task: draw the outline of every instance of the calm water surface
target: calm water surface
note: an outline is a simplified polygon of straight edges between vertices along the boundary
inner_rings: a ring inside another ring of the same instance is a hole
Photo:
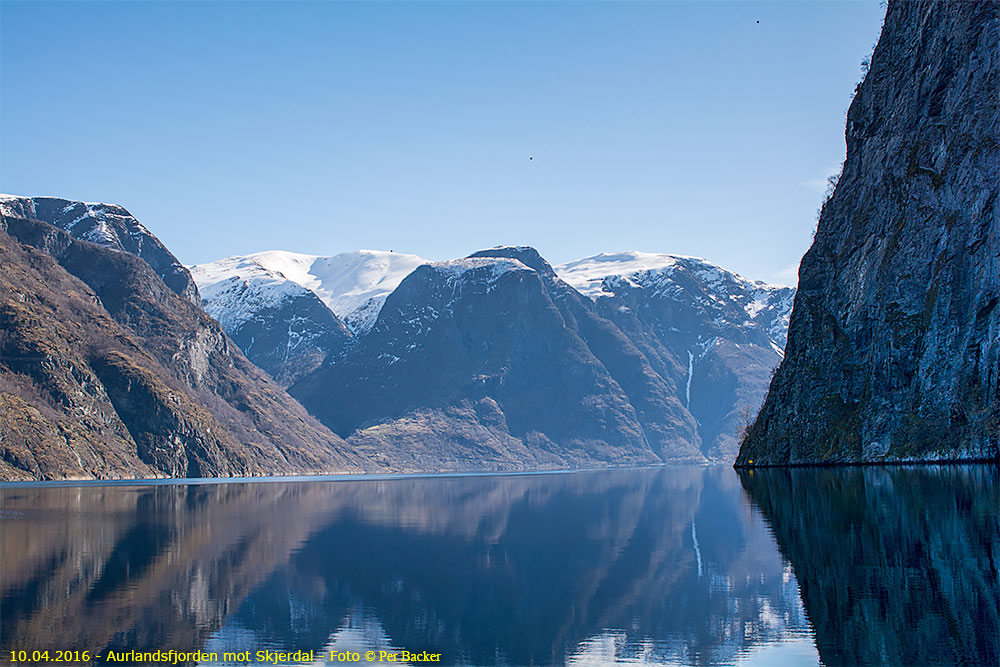
[[[994,466],[736,472],[727,468],[681,468],[542,475],[133,486],[7,486],[0,488],[0,661],[10,663],[10,650],[78,649],[106,657],[108,650],[250,651],[314,651],[317,665],[329,662],[329,651],[426,651],[442,654],[442,664],[509,665],[592,665],[616,663],[699,665],[999,664],[1000,660],[1000,483]]]

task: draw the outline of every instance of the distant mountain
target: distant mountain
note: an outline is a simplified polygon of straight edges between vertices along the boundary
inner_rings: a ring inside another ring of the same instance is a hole
[[[199,285],[205,310],[217,320],[226,332],[251,360],[283,385],[287,385],[297,377],[316,368],[329,356],[342,353],[352,336],[343,323],[313,292],[286,278],[284,274],[268,268],[253,256],[245,258],[231,258],[190,268]]]
[[[890,1],[882,32],[865,79],[857,88],[845,122],[846,160],[834,191],[823,206],[813,244],[802,260],[786,355],[770,386],[766,402],[743,443],[737,462],[740,466],[979,459],[1000,460],[1000,93],[1000,2]]]
[[[338,433],[367,442],[390,423],[410,434],[402,438],[379,437],[371,447],[418,470],[443,456],[452,466],[473,465],[475,458],[455,442],[472,437],[490,440],[499,466],[540,466],[538,447],[522,449],[530,432],[548,442],[578,437],[550,424],[544,429],[532,426],[556,374],[569,372],[579,360],[609,376],[607,401],[622,408],[610,422],[600,419],[606,432],[587,435],[605,444],[621,438],[644,452],[638,460],[660,461],[689,456],[732,461],[747,423],[762,401],[772,369],[780,362],[794,289],[750,281],[701,259],[636,252],[598,255],[552,269],[531,247],[504,247],[482,251],[465,260],[432,264],[412,255],[367,251],[323,257],[275,251],[225,259],[191,268],[209,311],[251,359],[284,384],[294,384],[325,362],[325,367],[291,391]],[[468,409],[486,397],[496,402],[498,388],[484,388],[482,379],[517,368],[522,347],[490,360],[454,348],[471,336],[487,341],[515,333],[549,348],[580,346],[584,351],[556,362],[531,391],[505,397],[503,425]],[[388,453],[409,439],[422,442],[448,430],[453,443],[416,455],[411,448]],[[518,289],[539,290],[555,309],[540,305],[532,318],[511,310],[513,303],[524,305],[529,297],[515,294]],[[534,273],[527,282],[509,293],[496,291],[502,274],[512,271]],[[424,341],[425,330],[446,312],[452,338]],[[549,456],[544,465],[574,465],[588,458]],[[528,336],[540,313],[548,313],[553,322]],[[586,429],[587,419],[567,410],[561,417]],[[407,416],[413,410],[431,410],[413,424]],[[347,334],[334,312],[355,324]],[[476,329],[492,317],[491,331]],[[536,396],[522,405],[520,396]],[[446,417],[440,409],[458,409]],[[480,260],[495,259],[488,269]],[[509,411],[516,415],[512,432]],[[689,444],[701,453],[685,452]]]
[[[283,251],[267,251],[244,256],[234,256],[190,268],[203,291],[207,309],[225,319],[229,309],[252,311],[252,305],[232,299],[219,299],[220,291],[227,289],[227,282],[264,278],[269,286],[278,286],[283,280],[307,289],[314,294],[354,333],[364,333],[373,325],[386,298],[414,268],[429,261],[415,255],[373,250],[360,250],[329,256],[310,255]]]
[[[764,398],[772,370],[781,362],[795,288],[751,281],[700,258],[635,252],[596,255],[555,267],[558,276],[594,301],[600,314],[617,325],[645,355],[655,371],[681,389],[677,396],[696,421],[704,455],[714,460],[732,460],[738,450],[739,438]]]
[[[79,202],[53,197],[28,197],[0,194],[0,214],[14,218],[39,220],[55,226],[67,232],[74,238],[132,254],[142,258],[173,291],[197,305],[200,301],[197,288],[187,269],[174,257],[166,247],[123,207],[113,204]]]
[[[321,367],[292,386],[289,391],[326,424],[360,448],[376,450],[414,470],[436,464],[446,468],[491,467],[499,468],[554,467],[703,460],[694,424],[676,398],[676,390],[655,373],[630,340],[597,313],[593,304],[560,280],[534,250],[522,247],[493,249],[464,259],[419,266],[388,296],[374,326],[342,360]]]
[[[355,334],[363,334],[371,328],[388,294],[417,266],[426,262],[418,256],[379,251],[362,250],[328,257],[276,251],[237,256],[190,267],[191,272],[200,289],[205,310],[216,319],[250,359],[286,386],[328,358],[333,359],[345,352]]]
[[[221,476],[359,470],[368,464],[313,418],[241,354],[214,320],[169,287],[144,259],[107,242],[101,245],[76,239],[52,224],[4,214],[0,217],[0,450],[0,479]],[[153,236],[143,237],[142,248],[163,247]],[[105,219],[95,226],[115,227]],[[188,275],[183,267],[173,275]]]

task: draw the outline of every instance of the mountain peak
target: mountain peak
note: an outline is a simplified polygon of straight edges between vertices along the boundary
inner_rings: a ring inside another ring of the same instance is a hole
[[[449,280],[466,279],[472,272],[477,277],[485,277],[487,282],[492,283],[501,276],[512,271],[534,271],[534,269],[517,259],[501,256],[471,256],[467,258],[436,262],[428,265],[430,269],[445,274]]]
[[[553,267],[531,246],[497,246],[492,248],[479,251],[469,255],[469,258],[498,257],[504,257],[516,260],[544,276],[552,277],[556,275]]]

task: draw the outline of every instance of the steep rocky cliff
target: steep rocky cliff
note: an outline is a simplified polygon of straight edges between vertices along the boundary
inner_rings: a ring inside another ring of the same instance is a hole
[[[172,291],[145,261],[130,253],[75,239],[51,224],[0,215],[0,479],[39,479],[174,476],[220,476],[358,470],[362,464],[341,440],[317,422],[239,352],[216,323],[191,302]]]
[[[846,130],[847,156],[837,187],[822,209],[814,244],[803,258],[784,360],[773,379],[766,402],[742,444],[737,466],[997,458],[1000,438],[1000,142],[1000,2],[890,1],[883,30],[868,72],[849,109]]]

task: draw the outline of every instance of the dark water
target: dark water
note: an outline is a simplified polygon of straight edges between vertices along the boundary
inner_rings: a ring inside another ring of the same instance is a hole
[[[329,662],[329,651],[365,652],[374,650],[440,653],[443,664],[580,665],[623,663],[682,665],[996,664],[1000,658],[1000,486],[995,466],[974,467],[767,471],[740,475],[726,468],[685,468],[548,475],[138,486],[4,487],[0,491],[0,661],[9,662],[12,650],[86,650],[106,658],[108,650],[246,651],[314,651],[317,664]]]

